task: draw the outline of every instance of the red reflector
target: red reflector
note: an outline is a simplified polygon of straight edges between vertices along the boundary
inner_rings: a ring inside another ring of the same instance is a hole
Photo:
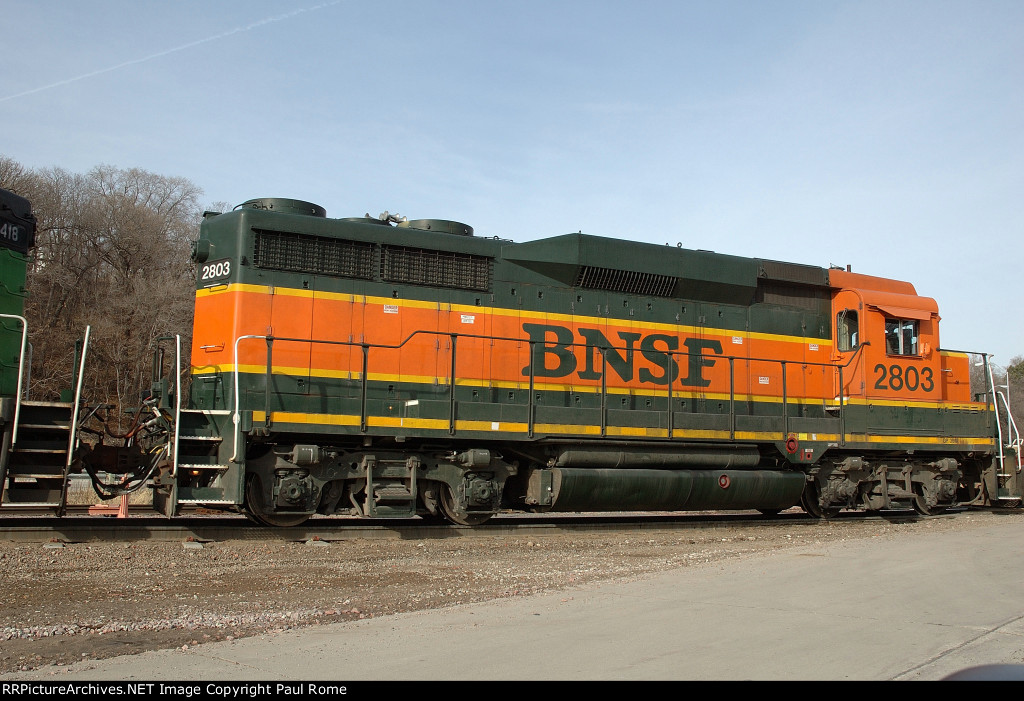
[[[728,475],[723,474],[719,477],[718,482],[719,486],[724,489],[730,488],[731,481]]]

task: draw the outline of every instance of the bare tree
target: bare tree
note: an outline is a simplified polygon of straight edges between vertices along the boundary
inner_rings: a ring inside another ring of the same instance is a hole
[[[177,333],[190,338],[194,291],[194,270],[189,252],[201,221],[200,189],[185,178],[166,177],[142,170],[99,166],[83,177],[57,168],[29,172],[10,159],[0,157],[0,184],[29,198],[38,221],[36,242],[28,272],[26,313],[33,345],[32,396],[52,399],[71,387],[74,347],[87,325],[93,327],[84,385],[91,400],[129,408],[138,402],[138,391],[148,388],[151,372],[151,349],[156,338]]]
[[[0,187],[13,191],[24,196],[23,192],[30,177],[24,167],[12,159],[0,155]]]
[[[1024,429],[1024,356],[1018,355],[1011,359],[1006,368],[1005,378],[1007,387],[1007,391],[1011,407],[1011,411],[1018,423],[1018,428]]]

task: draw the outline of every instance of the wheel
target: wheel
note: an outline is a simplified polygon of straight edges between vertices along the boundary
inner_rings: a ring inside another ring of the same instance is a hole
[[[438,505],[441,513],[448,521],[457,525],[473,526],[482,524],[491,518],[492,514],[488,513],[469,513],[463,510],[457,508],[456,501],[449,486],[445,485],[440,490],[440,497]]]
[[[802,493],[801,498],[801,507],[810,515],[820,519],[827,519],[835,516],[840,512],[840,507],[822,507],[820,500],[820,490],[815,482],[809,482]]]
[[[251,520],[262,525],[273,527],[294,527],[302,524],[310,518],[310,514],[287,514],[269,513],[264,510],[261,485],[259,478],[255,476],[251,476],[248,481],[245,496],[245,514]]]

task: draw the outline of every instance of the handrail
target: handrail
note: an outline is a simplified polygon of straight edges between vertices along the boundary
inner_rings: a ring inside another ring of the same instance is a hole
[[[451,342],[450,372],[449,383],[449,435],[455,435],[456,431],[456,409],[455,386],[456,364],[456,347],[458,335],[457,333],[450,334]]]
[[[4,314],[0,314],[0,318],[16,319],[22,323],[22,334],[21,349],[19,355],[18,375],[17,386],[15,401],[15,412],[13,420],[13,427],[11,445],[12,449],[17,440],[18,428],[20,413],[20,409],[22,398],[22,384],[24,373],[24,367],[28,334],[27,321],[24,317],[18,315]]]
[[[231,462],[236,462],[238,455],[238,446],[240,415],[240,394],[238,390],[239,382],[238,357],[238,348],[240,341],[248,339],[267,339],[271,336],[253,335],[243,335],[236,338],[234,343],[233,354],[233,385],[232,389],[234,396],[234,411],[232,419],[234,427],[233,453],[230,459]]]
[[[535,406],[534,402],[535,382],[535,374],[534,370],[535,356],[535,341],[531,340],[529,343],[530,354],[529,359],[529,367],[528,408],[528,438],[534,438]]]
[[[982,354],[989,384],[989,388],[992,394],[992,405],[995,413],[997,437],[999,449],[998,453],[999,469],[1000,474],[1005,473],[1005,464],[1003,450],[1003,442],[1002,427],[1000,422],[998,404],[997,398],[998,394],[996,390],[992,368],[992,364],[988,360],[988,354]]]
[[[865,346],[871,345],[870,341],[866,341],[858,344],[854,352],[844,364],[835,366],[838,372],[839,386],[839,410],[840,432],[840,446],[846,446],[846,416],[844,387],[843,370],[851,366]]]
[[[452,343],[451,376],[449,383],[450,403],[449,432],[455,432],[455,357],[458,338],[523,343],[529,345],[529,394],[527,403],[528,417],[528,437],[533,437],[534,425],[535,360],[537,341],[525,338],[452,333],[439,331],[414,330],[396,344],[371,344],[364,341],[339,341],[252,334],[237,336],[233,348],[233,421],[235,433],[231,463],[239,459],[239,426],[241,422],[240,391],[240,377],[238,349],[242,340],[263,340],[267,345],[267,364],[265,369],[267,385],[265,403],[267,427],[270,426],[270,407],[272,371],[272,346],[275,341],[282,342],[332,345],[359,348],[361,352],[360,390],[360,431],[367,431],[367,394],[369,349],[400,350],[417,336],[447,336]],[[868,342],[859,345],[847,361],[841,365],[824,362],[791,361],[782,359],[716,355],[715,359],[726,359],[730,365],[730,396],[731,436],[735,436],[735,379],[732,365],[737,360],[749,363],[776,363],[782,365],[782,416],[784,423],[784,436],[788,435],[789,415],[786,365],[796,362],[807,368],[816,367],[837,371],[839,375],[840,422],[842,426],[845,403],[842,382],[842,370],[850,366]],[[675,357],[704,356],[702,352],[666,350],[660,352],[668,356],[665,364],[669,418],[668,437],[672,438],[674,426],[672,403],[674,378],[671,369]],[[607,428],[607,350],[630,351],[627,346],[591,346],[600,353],[602,361],[601,384],[601,430],[603,436]],[[560,345],[567,347],[589,347],[586,343],[573,342]]]
[[[174,399],[174,427],[171,469],[171,476],[176,478],[178,465],[178,452],[180,440],[180,421],[182,405],[181,380],[181,334],[156,337],[154,341],[153,373],[152,378],[155,387],[158,384],[162,385],[164,376],[163,369],[164,349],[161,344],[164,341],[175,340],[175,372]],[[162,396],[159,401],[159,405],[162,406]]]
[[[87,326],[85,332],[79,364],[74,400],[72,411],[72,418],[67,463],[68,469],[72,460],[74,447],[77,437],[76,435],[82,391],[82,387],[84,382],[84,372],[91,332],[91,326]]]
[[[88,353],[89,341],[91,333],[91,326],[86,326],[78,368],[76,385],[73,403],[65,468],[63,476],[64,482],[62,489],[59,509],[62,514],[66,505],[67,493],[67,483],[72,463],[75,457],[75,450],[78,439],[77,432],[86,358]]]
[[[172,470],[172,477],[176,477],[178,468],[179,458],[179,453],[181,405],[181,338],[180,334],[175,334],[176,344],[175,350],[176,352],[176,373],[175,396],[175,423]]]
[[[1006,447],[1013,447],[1017,455],[1017,472],[1020,473],[1024,465],[1021,454],[1022,442],[1021,436],[1011,412],[1008,398],[1003,392],[997,391],[996,396],[1003,401],[1007,415],[1007,442]],[[1002,444],[1000,451],[1002,453]]]

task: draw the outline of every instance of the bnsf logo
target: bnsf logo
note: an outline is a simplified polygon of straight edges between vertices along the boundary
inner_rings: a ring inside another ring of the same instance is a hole
[[[692,338],[683,339],[681,343],[686,351],[679,353],[685,363],[686,375],[680,379],[681,369],[673,352],[680,350],[680,338],[676,336],[627,332],[616,332],[622,342],[613,343],[598,329],[577,328],[577,332],[582,340],[577,341],[571,329],[554,325],[525,323],[522,328],[528,335],[533,350],[532,369],[535,377],[565,377],[573,373],[583,380],[599,380],[602,376],[601,348],[603,350],[608,368],[624,381],[629,382],[637,378],[639,382],[660,385],[676,384],[686,387],[708,387],[712,381],[703,376],[703,370],[714,365],[717,360],[704,355],[705,350],[721,355],[723,351],[721,341]],[[639,368],[635,368],[637,351],[644,361]],[[529,376],[531,369],[529,365],[521,370],[524,376]]]

